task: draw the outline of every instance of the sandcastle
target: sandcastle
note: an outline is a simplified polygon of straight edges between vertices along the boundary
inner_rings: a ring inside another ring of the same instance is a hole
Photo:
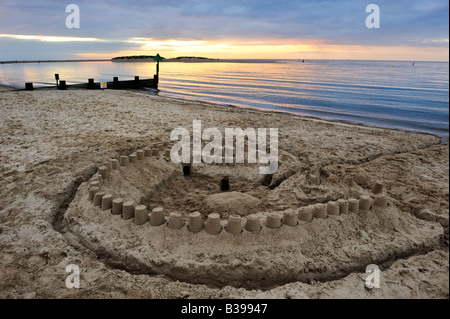
[[[295,227],[299,225],[299,221],[309,222],[313,219],[326,219],[330,217],[348,214],[358,214],[363,213],[373,208],[378,209],[386,209],[388,205],[388,198],[383,194],[383,184],[378,181],[373,188],[373,196],[367,195],[362,195],[358,198],[342,199],[325,203],[318,203],[305,207],[299,207],[298,212],[288,211],[279,213],[273,212],[262,212],[265,218],[253,214],[243,217],[233,214],[226,219],[222,219],[219,213],[209,213],[204,221],[200,212],[168,212],[162,207],[157,207],[150,209],[145,205],[124,200],[120,197],[115,197],[111,194],[106,194],[102,189],[103,185],[109,182],[110,175],[113,170],[117,170],[121,167],[128,167],[147,158],[159,158],[162,151],[164,160],[170,160],[170,150],[168,142],[156,144],[153,148],[140,149],[128,156],[120,156],[120,160],[112,159],[99,166],[97,172],[89,181],[87,192],[87,198],[100,210],[109,212],[114,215],[121,215],[123,219],[130,220],[137,226],[142,226],[147,223],[153,227],[165,225],[172,230],[179,230],[185,227],[193,235],[202,231],[212,235],[217,235],[224,231],[234,235],[239,235],[244,232],[257,233],[264,227],[270,229],[278,229],[283,226]],[[230,191],[230,181],[228,176],[224,176],[220,181],[220,191],[225,192]],[[180,173],[185,176],[190,176],[191,164],[184,164]],[[188,214],[188,218],[183,218],[183,214]]]
[[[229,285],[251,288],[263,288],[294,281],[325,280],[342,277],[371,263],[379,264],[389,260],[394,256],[409,254],[404,248],[406,241],[418,250],[438,244],[441,234],[398,210],[390,199],[381,181],[374,181],[372,187],[365,190],[339,192],[340,183],[333,192],[320,192],[321,188],[306,176],[303,187],[311,189],[313,199],[303,205],[272,199],[277,190],[269,188],[267,176],[260,176],[257,168],[249,164],[205,164],[201,165],[175,164],[170,161],[170,142],[158,142],[133,152],[99,164],[91,178],[80,186],[65,215],[65,220],[69,229],[85,245],[113,266],[141,274],[162,274],[182,281],[223,286]],[[413,232],[420,237],[419,224],[437,235],[411,240],[406,233]],[[287,154],[281,154],[283,163],[289,160]],[[315,181],[320,183],[319,173],[315,173]]]

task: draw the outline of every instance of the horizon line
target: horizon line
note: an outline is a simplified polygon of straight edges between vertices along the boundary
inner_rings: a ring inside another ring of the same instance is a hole
[[[449,63],[449,60],[415,60],[375,59],[323,59],[319,58],[309,59],[298,58],[292,59],[272,59],[244,58],[215,58],[211,60],[218,61],[222,60],[227,61],[233,60],[240,61],[253,61],[251,60],[260,61],[297,61],[301,60],[310,61],[366,61],[389,62],[428,62]],[[67,62],[103,62],[112,61],[113,57],[108,59],[55,59],[33,60],[8,60],[0,61],[0,64],[29,63],[49,63],[58,62],[62,63]],[[174,58],[165,58],[168,59],[176,59]],[[152,62],[150,61],[142,61],[145,62]],[[209,63],[205,61],[204,63]]]

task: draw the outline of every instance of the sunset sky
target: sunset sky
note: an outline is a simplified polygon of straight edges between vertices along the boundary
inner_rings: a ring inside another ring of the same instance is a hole
[[[370,1],[358,0],[329,1],[315,0],[195,0],[191,1],[175,0],[147,1],[143,0],[69,1],[34,0],[26,1],[0,0],[0,61],[12,60],[110,58],[123,55],[154,55],[158,53],[167,58],[187,55],[217,58],[300,59],[352,59],[448,61],[449,49],[449,0],[374,0]],[[381,25],[379,29],[368,29],[365,24],[366,16],[366,6],[372,3],[378,4],[381,14]],[[80,7],[80,28],[67,29],[65,7],[72,2]]]

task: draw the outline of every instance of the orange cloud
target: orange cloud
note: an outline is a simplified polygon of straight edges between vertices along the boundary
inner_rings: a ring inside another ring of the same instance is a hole
[[[78,53],[75,55],[81,57],[84,59],[110,59],[117,56],[117,53]]]
[[[381,60],[425,60],[448,61],[449,49],[444,47],[381,46],[346,45],[330,44],[318,39],[284,39],[241,41],[182,41],[174,40],[160,41],[144,38],[129,39],[129,43],[138,43],[142,45],[138,51],[118,51],[116,55],[160,54],[166,57],[184,56],[186,55],[205,56],[213,58],[234,59],[331,59]]]
[[[162,41],[149,38],[133,38],[126,40],[118,40],[114,41],[95,38],[69,37],[34,35],[24,35],[0,34],[0,37],[48,42],[107,42],[124,44],[129,42],[130,46],[140,45],[137,50],[126,50],[106,52],[83,52],[76,55],[85,59],[109,59],[117,56],[130,55],[152,55],[158,53],[167,58],[179,56],[204,56],[212,58],[233,59],[344,59],[367,60],[406,60],[417,61],[421,60],[438,61],[448,61],[449,47],[423,46],[375,46],[331,44],[319,39],[258,39],[243,41],[229,40],[213,41],[191,40],[179,40],[171,39]],[[448,43],[448,39],[444,39],[439,42]]]

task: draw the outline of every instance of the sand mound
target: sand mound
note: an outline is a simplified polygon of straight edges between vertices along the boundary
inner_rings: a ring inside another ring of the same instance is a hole
[[[93,251],[110,264],[134,273],[147,274],[162,274],[181,281],[198,284],[207,284],[221,287],[230,286],[265,289],[291,282],[299,281],[308,283],[314,280],[332,280],[341,278],[355,271],[363,270],[369,264],[382,264],[391,262],[400,256],[406,256],[439,246],[442,230],[434,224],[418,220],[409,214],[404,214],[391,204],[386,210],[376,208],[356,214],[330,216],[325,219],[313,219],[309,222],[301,221],[294,227],[283,225],[275,230],[263,226],[260,232],[256,234],[246,231],[236,236],[224,231],[217,235],[211,235],[204,231],[197,233],[190,232],[186,224],[179,230],[169,229],[166,224],[157,227],[146,224],[140,226],[93,205],[86,201],[87,185],[83,184],[65,215],[65,219],[71,232]],[[263,224],[266,216],[260,215]]]
[[[228,217],[229,214],[236,214],[242,216],[246,216],[257,212],[262,202],[258,199],[250,195],[244,193],[233,191],[235,192],[220,193],[207,196],[205,203],[206,208],[207,212],[212,213],[217,212],[223,217]]]
[[[333,170],[320,169],[308,170],[281,178],[279,186],[273,189],[260,178],[255,178],[250,167],[216,167],[201,165],[192,168],[192,173],[186,176],[182,166],[173,164],[165,155],[159,153],[146,157],[142,156],[138,161],[133,154],[127,157],[134,162],[108,171],[106,164],[98,169],[106,176],[101,182],[101,196],[131,200],[136,208],[136,214],[125,217],[125,203],[122,213],[115,214],[110,207],[97,206],[95,199],[90,198],[93,182],[97,189],[101,180],[97,174],[87,183],[81,184],[64,217],[69,229],[83,244],[113,265],[134,273],[161,274],[189,283],[264,289],[289,282],[337,279],[372,264],[388,263],[399,256],[406,256],[440,246],[442,229],[403,212],[394,204],[394,199],[385,194],[375,194],[351,183],[351,176],[343,176],[347,183],[340,182]],[[200,209],[206,223],[196,231],[189,230],[191,212]],[[161,223],[152,224],[146,215],[159,205],[164,207]],[[239,221],[246,230],[229,232],[231,214],[244,217]],[[314,204],[312,218],[307,218],[300,212],[306,207],[302,203]],[[210,228],[210,213],[221,217],[213,233]],[[337,198],[351,205],[341,214]],[[220,191],[225,175],[231,191]],[[256,228],[247,228],[247,224],[258,219]],[[281,196],[289,190],[295,191],[289,197]],[[280,209],[266,209],[274,205]],[[354,199],[347,200],[349,193]],[[288,222],[292,215],[295,220]],[[311,176],[316,176],[313,184]]]

